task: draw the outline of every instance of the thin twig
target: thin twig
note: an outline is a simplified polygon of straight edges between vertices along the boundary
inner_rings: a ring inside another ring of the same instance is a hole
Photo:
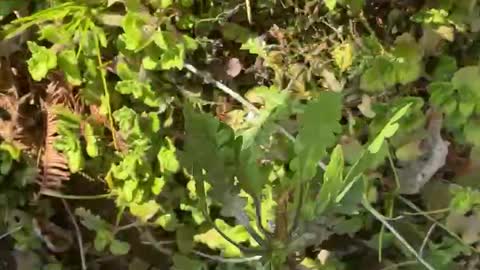
[[[157,243],[159,245],[167,245],[174,244],[177,242],[174,240],[166,240],[164,241],[158,241],[154,242]],[[141,241],[142,244],[149,245],[153,245],[153,242],[149,241]]]
[[[451,209],[449,208],[445,208],[441,209],[427,211],[415,212],[414,213],[410,212],[402,212],[402,215],[409,216],[416,216],[420,215],[425,216],[423,215],[438,214],[443,214],[451,211]]]
[[[419,264],[417,263],[419,262],[411,260],[413,261],[407,261],[400,263],[394,264],[381,269],[382,270],[389,270],[398,269],[400,267],[409,266]]]
[[[416,251],[398,232],[391,224],[387,222],[379,212],[371,206],[369,202],[364,198],[362,201],[362,205],[378,220],[400,241],[411,254],[415,256],[416,259],[428,269],[431,270],[436,270],[432,266],[419,255]]]
[[[137,226],[141,226],[140,222],[136,221],[134,222],[133,222],[129,224],[122,226],[117,227],[114,231],[115,231],[115,233],[119,232],[120,231],[126,230],[137,227]]]
[[[252,15],[251,4],[251,0],[245,0],[246,10],[247,15],[247,19],[250,25],[252,25],[253,21],[252,20]]]
[[[19,226],[1,235],[0,236],[0,240],[1,240],[6,237],[22,229],[23,226]]]
[[[150,230],[146,229],[144,231],[143,230],[144,234],[149,241],[149,243],[143,241],[140,243],[153,246],[156,250],[163,254],[170,256],[173,255],[173,251],[169,249],[162,246],[160,241],[157,241],[153,235]],[[143,232],[138,228],[137,226],[137,229],[140,231],[138,232]]]
[[[433,232],[436,226],[436,225],[434,222],[431,227],[429,229],[425,237],[419,250],[419,255],[423,257],[423,252],[426,245],[430,236]]]
[[[79,250],[81,260],[82,270],[86,270],[87,269],[83,245],[83,241],[81,232],[75,217],[71,211],[71,210],[68,204],[65,199],[62,198],[61,200],[63,204],[65,209],[68,214],[75,229]]]
[[[247,262],[260,260],[263,256],[255,256],[243,258],[226,258],[221,256],[211,255],[198,251],[194,250],[193,253],[198,256],[209,259],[213,261],[219,262],[222,263],[233,263],[231,264],[239,263],[243,263]]]
[[[113,194],[112,193],[96,195],[71,195],[63,194],[59,192],[49,189],[42,189],[39,194],[51,197],[73,200],[92,200],[109,198],[113,196]]]
[[[194,74],[202,78],[205,82],[213,85],[225,93],[244,106],[250,111],[258,115],[260,112],[260,110],[247,100],[230,88],[221,82],[213,78],[211,74],[199,70],[194,66],[186,62],[184,65],[185,68]],[[276,125],[277,129],[291,141],[295,143],[295,137],[292,135],[284,128],[282,126]],[[326,166],[323,162],[319,161],[318,166],[324,170],[326,169]],[[288,88],[292,87],[293,83],[292,84],[292,80],[287,87]]]
[[[431,221],[444,230],[452,237],[454,238],[460,243],[464,246],[468,248],[472,251],[476,253],[479,253],[476,249],[469,245],[464,242],[463,239],[456,234],[451,231],[443,224],[439,222],[434,218],[428,214],[428,212],[423,211],[413,203],[411,202],[407,199],[402,196],[397,196],[402,202],[414,210],[420,212],[418,213],[422,213],[424,217]]]
[[[265,228],[262,223],[261,201],[257,198],[254,198],[254,203],[256,214],[256,220],[257,226],[267,238],[271,236],[271,233],[265,229]]]

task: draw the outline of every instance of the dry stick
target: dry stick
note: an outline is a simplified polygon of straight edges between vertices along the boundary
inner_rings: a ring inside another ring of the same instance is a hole
[[[391,265],[381,269],[382,270],[395,270],[399,268],[399,267],[410,266],[418,264],[418,262],[416,261],[407,261],[400,263]]]
[[[109,197],[115,196],[113,195],[115,194],[111,193],[96,195],[73,195],[63,194],[57,191],[49,189],[41,189],[40,192],[41,195],[58,198],[64,199],[75,200],[93,200],[111,198]]]
[[[433,232],[436,226],[436,225],[434,222],[431,227],[429,229],[425,237],[419,250],[419,255],[423,257],[423,252],[425,248],[429,238],[430,238],[430,236]]]
[[[459,243],[468,248],[472,251],[476,253],[479,253],[476,249],[469,245],[464,242],[463,239],[456,234],[449,230],[445,225],[441,223],[431,216],[426,212],[422,210],[413,203],[407,199],[402,196],[398,196],[397,198],[398,198],[406,205],[414,210],[424,214],[423,216],[427,219],[431,221],[448,233],[451,237],[455,238]]]
[[[1,235],[0,236],[0,240],[1,240],[6,237],[22,229],[23,227],[24,226],[19,226]]]
[[[405,247],[410,253],[414,255],[416,259],[428,269],[431,270],[435,270],[428,262],[423,259],[407,241],[401,236],[391,224],[387,222],[379,212],[371,206],[369,202],[364,198],[362,201],[362,205],[384,225]]]
[[[214,261],[222,263],[231,263],[233,264],[238,263],[242,263],[259,260],[263,257],[261,256],[255,256],[243,258],[225,258],[221,256],[211,255],[204,253],[200,251],[194,250],[193,253],[198,256],[206,258],[211,260]]]
[[[83,247],[83,241],[81,232],[77,222],[76,221],[75,217],[71,211],[69,206],[65,199],[62,198],[61,200],[64,206],[64,207],[68,214],[74,226],[78,243],[81,260],[82,270],[86,270],[87,268],[86,264],[85,255]]]
[[[186,63],[184,66],[187,70],[204,79],[205,82],[214,85],[225,93],[229,95],[248,109],[256,114],[260,112],[256,107],[237,93],[224,84],[216,80],[208,73],[200,71],[197,68],[190,64]],[[365,199],[363,202],[364,207],[392,232],[392,233],[417,259],[421,263],[429,270],[435,270],[431,265],[418,255],[418,253],[410,245],[387,220],[368,203]],[[278,126],[279,130],[290,140],[294,143],[295,138],[287,131],[282,127]],[[326,165],[319,160],[318,166],[324,170],[326,169]]]

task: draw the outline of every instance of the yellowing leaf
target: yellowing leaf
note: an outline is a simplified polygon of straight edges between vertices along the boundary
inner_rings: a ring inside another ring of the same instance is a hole
[[[222,251],[226,257],[238,257],[242,255],[241,251],[235,246],[226,240],[214,229],[210,229],[210,230],[202,234],[198,234],[194,236],[194,241],[207,245],[209,248]],[[250,238],[248,233],[243,226],[238,225],[233,227],[229,225],[224,221],[218,218],[215,222],[216,226],[227,235],[234,241],[238,243],[247,241]]]
[[[159,204],[154,201],[156,200],[151,200],[149,201],[141,204],[133,203],[130,204],[130,211],[132,215],[136,216],[142,220],[142,221],[146,222],[154,216],[160,209],[161,208]]]
[[[175,173],[179,170],[180,166],[179,161],[178,162],[175,152],[176,154],[176,149],[172,141],[168,138],[166,138],[166,145],[163,145],[160,150],[157,156],[160,166],[162,172]]]
[[[324,0],[324,2],[327,7],[330,11],[335,9],[335,8],[337,4],[337,0]]]
[[[353,46],[350,42],[346,42],[344,43],[339,45],[333,50],[332,55],[335,62],[342,72],[347,70],[352,64],[354,55],[353,54]]]

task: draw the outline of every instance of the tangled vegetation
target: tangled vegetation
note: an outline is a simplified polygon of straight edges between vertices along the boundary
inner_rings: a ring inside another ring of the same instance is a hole
[[[480,269],[480,37],[480,4],[473,0],[44,0],[1,0],[0,5],[1,38],[0,43],[0,269],[92,269],[261,270],[304,269],[333,270],[390,269],[469,270]]]

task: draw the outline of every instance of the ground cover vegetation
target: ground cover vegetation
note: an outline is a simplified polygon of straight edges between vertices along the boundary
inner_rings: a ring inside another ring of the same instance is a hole
[[[480,269],[480,4],[475,0],[75,0],[1,0],[0,5],[0,269],[106,269],[249,270],[316,269],[320,270],[401,269]]]

